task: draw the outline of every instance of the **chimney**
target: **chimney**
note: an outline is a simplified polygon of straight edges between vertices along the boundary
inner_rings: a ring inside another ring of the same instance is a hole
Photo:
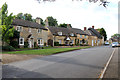
[[[45,26],[48,27],[49,25],[47,17],[45,21]]]
[[[41,18],[37,17],[36,19],[36,23],[41,24]]]
[[[84,27],[84,31],[86,31],[86,29],[88,28]]]
[[[94,29],[94,26],[91,27]]]

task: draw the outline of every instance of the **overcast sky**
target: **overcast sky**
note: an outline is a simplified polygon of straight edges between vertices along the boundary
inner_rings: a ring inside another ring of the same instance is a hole
[[[43,2],[39,4],[36,0],[0,0],[0,7],[6,2],[8,5],[8,11],[9,13],[13,13],[15,15],[21,12],[24,13],[29,13],[34,17],[32,18],[41,17],[44,21],[48,16],[52,16],[57,19],[58,23],[58,24],[63,23],[67,23],[72,25],[74,29],[75,28],[78,28],[83,30],[85,26],[86,27],[88,28],[94,25],[95,27],[95,29],[103,27],[106,31],[109,39],[113,34],[118,33],[118,0],[107,0],[111,3],[109,3],[107,8],[102,7],[104,6],[99,6],[100,2],[94,3],[89,3],[89,2],[85,0],[81,1],[63,0],[56,0],[56,2]]]

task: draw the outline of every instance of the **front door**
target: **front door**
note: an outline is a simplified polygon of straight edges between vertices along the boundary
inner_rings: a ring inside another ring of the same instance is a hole
[[[33,38],[29,38],[29,48],[34,48],[34,39]]]
[[[94,46],[94,41],[92,39],[92,46]]]

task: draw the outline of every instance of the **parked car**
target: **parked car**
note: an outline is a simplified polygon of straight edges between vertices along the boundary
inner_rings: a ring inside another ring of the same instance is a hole
[[[112,45],[112,47],[118,47],[119,45],[119,43],[117,42],[113,42]]]
[[[109,42],[105,42],[105,45],[109,45]]]

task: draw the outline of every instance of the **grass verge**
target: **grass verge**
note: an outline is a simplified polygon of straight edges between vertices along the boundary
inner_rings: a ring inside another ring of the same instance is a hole
[[[90,48],[90,46],[87,46],[83,47],[79,47],[65,48],[59,48],[45,49],[31,50],[18,51],[4,52],[1,54],[28,54],[41,55],[50,55],[63,52],[71,51],[75,50],[82,49]]]

